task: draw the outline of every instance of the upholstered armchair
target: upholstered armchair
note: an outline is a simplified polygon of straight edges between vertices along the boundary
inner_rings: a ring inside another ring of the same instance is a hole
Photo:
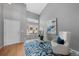
[[[53,50],[53,53],[57,55],[69,55],[69,50],[70,52],[69,48],[70,42],[70,32],[65,32],[63,31],[58,33],[61,35],[62,35],[63,38],[65,43],[63,44],[59,44],[57,43],[55,38],[53,38],[53,40],[51,42]]]

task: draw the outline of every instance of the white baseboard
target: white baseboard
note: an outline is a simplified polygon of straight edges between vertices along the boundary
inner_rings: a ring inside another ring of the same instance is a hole
[[[78,51],[71,49],[73,51],[77,53],[79,53],[79,51]]]
[[[4,47],[7,46],[17,44],[22,43],[22,41],[19,41],[19,42],[11,44],[4,45]]]
[[[9,45],[12,45],[22,43],[22,41],[12,44]],[[6,46],[10,46],[8,45],[3,45],[5,46],[0,46],[0,49]]]

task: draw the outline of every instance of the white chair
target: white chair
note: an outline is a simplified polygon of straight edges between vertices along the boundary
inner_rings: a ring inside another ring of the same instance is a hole
[[[69,45],[70,41],[69,43],[70,39],[70,32],[62,32],[64,31],[58,33],[61,35],[63,36],[61,37],[63,37],[65,42],[64,45],[60,44],[59,45],[56,41],[52,40],[51,42],[53,50],[54,53],[57,54],[64,55],[68,55],[69,53]]]

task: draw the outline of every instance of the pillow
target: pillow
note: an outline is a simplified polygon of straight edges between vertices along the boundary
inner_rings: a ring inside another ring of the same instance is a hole
[[[63,44],[63,46],[65,42],[63,41],[65,40],[60,37],[57,38],[57,43],[59,44]]]

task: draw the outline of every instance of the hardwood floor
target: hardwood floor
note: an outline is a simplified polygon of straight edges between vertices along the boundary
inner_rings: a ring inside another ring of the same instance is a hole
[[[15,44],[7,46],[6,46],[0,49],[0,56],[23,56],[23,43],[17,43],[19,44]]]

